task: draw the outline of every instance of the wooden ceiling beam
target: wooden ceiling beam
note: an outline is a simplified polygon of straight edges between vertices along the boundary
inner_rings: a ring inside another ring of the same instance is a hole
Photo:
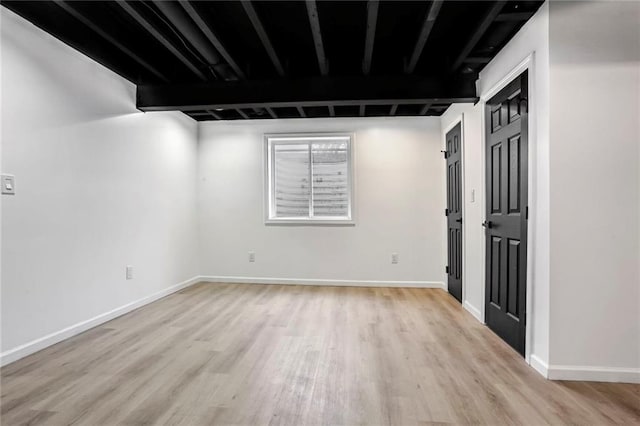
[[[146,111],[179,110],[184,111],[203,110],[221,108],[247,108],[315,106],[343,106],[411,104],[470,102],[477,102],[474,79],[457,80],[454,84],[437,77],[430,77],[401,75],[393,77],[388,76],[366,77],[344,77],[340,78],[322,77],[294,80],[281,79],[261,81],[250,80],[229,82],[217,81],[204,84],[178,85],[137,85],[137,105],[140,110]]]
[[[251,1],[252,0],[242,0],[241,3],[245,11],[264,47],[276,70],[281,77],[285,76],[285,71],[266,31]]]
[[[272,108],[268,107],[265,107],[266,110],[273,119],[277,119],[278,117],[274,110]]]
[[[431,4],[423,22],[423,24],[417,40],[414,47],[412,55],[405,71],[409,74],[413,73],[415,69],[432,30],[444,0],[434,0]]]
[[[222,120],[222,117],[218,114],[215,112],[211,110],[207,110],[206,112],[217,120]]]
[[[485,64],[489,63],[492,59],[491,57],[468,57],[463,60],[464,63],[477,64]]]
[[[233,70],[239,79],[245,79],[246,77],[244,71],[239,67],[237,63],[220,40],[189,1],[180,1],[179,3],[194,22],[200,30]]]
[[[139,13],[126,1],[117,1],[113,3],[118,5],[133,19],[141,26],[188,68],[199,78],[204,81],[208,80],[207,78],[193,62],[186,57],[161,33]]]
[[[508,1],[495,1],[494,3],[483,17],[472,33],[469,39],[456,59],[451,67],[451,71],[454,72],[458,69],[469,55],[473,49],[483,36],[492,23],[494,22],[497,16]]]
[[[511,12],[507,13],[501,13],[496,16],[495,22],[508,22],[521,21],[525,21],[531,18],[533,14],[532,12]]]
[[[433,102],[427,102],[421,109],[419,113],[419,115],[426,115],[426,114],[432,106]]]
[[[104,39],[109,42],[140,65],[164,82],[168,82],[170,80],[154,67],[121,43],[82,13],[72,6],[73,2],[58,0],[53,1],[61,8],[94,32]]]
[[[222,63],[221,58],[219,54],[208,41],[202,32],[198,30],[184,10],[178,3],[158,0],[153,0],[154,5],[171,24],[175,28],[181,39],[186,40],[198,53],[206,62],[215,75],[226,79],[231,79],[232,75],[226,64]]]
[[[328,75],[329,69],[324,49],[322,34],[317,8],[316,1],[314,0],[306,0],[306,6],[310,25],[314,42],[315,49],[319,67],[321,75],[324,76]]]
[[[369,0],[367,3],[367,20],[365,42],[364,56],[362,68],[365,75],[369,74],[371,69],[376,30],[379,3],[378,0]]]

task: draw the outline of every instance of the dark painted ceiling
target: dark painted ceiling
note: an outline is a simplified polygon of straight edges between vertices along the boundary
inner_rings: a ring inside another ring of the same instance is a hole
[[[348,116],[384,116],[441,115],[453,102],[467,102],[476,100],[475,81],[479,72],[500,50],[544,2],[538,1],[162,1],[3,1],[2,4],[51,34],[138,85],[137,106],[143,111],[180,110],[197,120]]]

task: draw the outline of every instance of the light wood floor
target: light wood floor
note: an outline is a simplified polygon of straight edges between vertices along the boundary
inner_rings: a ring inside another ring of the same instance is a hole
[[[640,385],[545,381],[512,350],[466,312],[445,291],[428,289],[391,289],[227,284],[198,284],[1,369],[1,412],[3,425],[35,424],[50,425],[77,424],[94,425],[179,424],[183,425],[236,424],[330,425],[383,424],[405,425],[442,423],[523,424],[638,424],[640,420]]]

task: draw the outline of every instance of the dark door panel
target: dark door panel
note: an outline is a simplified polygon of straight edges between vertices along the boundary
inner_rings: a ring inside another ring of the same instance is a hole
[[[448,280],[448,290],[458,301],[462,301],[462,247],[463,242],[462,235],[462,169],[461,152],[462,148],[461,131],[461,125],[459,122],[446,136],[446,150],[445,154],[447,166],[447,212],[448,258],[448,266],[447,270]]]
[[[525,345],[527,234],[527,193],[528,189],[527,168],[528,137],[527,118],[527,74],[526,71],[486,103],[486,188],[487,194],[485,227],[486,231],[486,277],[485,308],[487,325],[510,345],[524,355]]]

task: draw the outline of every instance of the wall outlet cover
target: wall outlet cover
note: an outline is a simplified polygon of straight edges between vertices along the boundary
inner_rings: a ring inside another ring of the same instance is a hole
[[[133,266],[129,265],[127,265],[126,268],[126,279],[129,280],[133,279]]]

